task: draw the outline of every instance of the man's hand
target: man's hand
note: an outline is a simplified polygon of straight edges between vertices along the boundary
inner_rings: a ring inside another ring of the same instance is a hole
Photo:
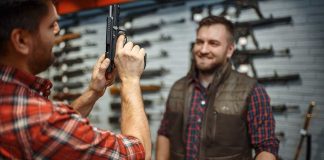
[[[91,80],[88,89],[77,99],[70,105],[84,117],[87,117],[91,111],[96,101],[104,94],[106,87],[111,85],[114,82],[116,74],[116,70],[115,69],[110,74],[106,73],[106,69],[108,68],[110,61],[107,57],[106,59],[104,53],[98,60],[95,65],[92,74]]]
[[[116,71],[114,68],[113,72],[109,73],[105,72],[108,67],[110,63],[110,60],[107,58],[105,58],[105,54],[104,54],[100,56],[100,57],[97,61],[93,69],[91,80],[89,86],[89,90],[93,91],[96,93],[101,97],[104,93],[106,88],[114,83],[116,75]]]
[[[121,80],[121,81],[130,80],[139,80],[142,73],[143,73],[144,67],[144,58],[145,52],[144,48],[141,48],[137,45],[134,46],[132,42],[127,42],[124,47],[124,41],[125,37],[124,35],[120,35],[117,40],[116,47],[116,52],[114,62],[117,68],[119,76]]]

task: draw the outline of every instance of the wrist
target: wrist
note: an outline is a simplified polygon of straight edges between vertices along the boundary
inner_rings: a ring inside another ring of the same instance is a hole
[[[121,82],[122,85],[127,84],[134,84],[135,85],[140,83],[140,79],[138,78],[125,78],[121,79],[122,84]]]
[[[131,90],[135,88],[138,88],[140,85],[140,80],[138,79],[125,79],[121,81],[121,88],[125,88],[124,87],[128,89],[126,90]]]
[[[90,97],[94,98],[98,98],[97,99],[101,97],[104,93],[104,91],[100,90],[100,91],[95,89],[90,86],[89,86],[87,90],[86,91]]]

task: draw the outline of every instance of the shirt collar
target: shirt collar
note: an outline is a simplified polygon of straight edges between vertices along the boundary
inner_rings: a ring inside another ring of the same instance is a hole
[[[50,95],[50,89],[52,88],[52,84],[49,79],[44,79],[22,71],[13,67],[9,66],[1,65],[0,63],[0,81],[6,82],[8,83],[12,83],[28,88],[42,96],[47,97]]]

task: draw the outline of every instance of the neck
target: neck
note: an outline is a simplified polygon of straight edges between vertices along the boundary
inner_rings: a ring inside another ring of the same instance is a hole
[[[32,74],[29,69],[28,65],[25,63],[23,62],[25,61],[23,56],[20,56],[20,58],[16,58],[19,56],[14,57],[16,56],[8,56],[10,55],[14,55],[10,53],[9,53],[7,54],[6,54],[2,56],[1,56],[0,60],[0,64],[13,67],[18,69],[24,72]]]
[[[214,75],[215,72],[211,74],[212,73],[207,73],[199,72],[199,80],[203,86],[207,88],[210,83],[212,82]]]
[[[226,68],[226,63],[225,63],[221,65],[216,67],[212,72],[210,71],[208,72],[198,71],[198,77],[200,82],[204,87],[208,87],[209,84],[212,83],[213,80],[215,76],[215,74],[220,73],[221,74],[223,74],[219,72],[224,72],[221,70],[223,70],[225,66]]]

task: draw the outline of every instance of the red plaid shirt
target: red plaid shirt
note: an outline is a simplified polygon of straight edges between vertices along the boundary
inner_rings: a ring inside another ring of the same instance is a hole
[[[107,131],[100,130],[90,125],[88,119],[82,117],[68,105],[59,102],[54,103],[47,99],[50,93],[50,89],[52,85],[50,81],[28,74],[7,66],[0,65],[0,155],[0,159],[69,159],[141,159],[145,158],[144,148],[140,141],[134,137],[117,134]]]
[[[251,143],[255,150],[257,154],[263,151],[269,152],[277,156],[278,152],[279,141],[275,136],[274,132],[275,128],[275,123],[270,105],[270,99],[265,90],[264,87],[257,85],[253,90],[248,99],[248,108],[247,115],[248,129],[251,141]],[[197,79],[194,79],[194,93],[193,91],[191,106],[188,118],[187,134],[184,138],[186,146],[186,151],[185,155],[187,160],[193,160],[198,159],[200,135],[201,127],[201,123],[205,113],[207,104],[207,89],[202,86]],[[165,115],[162,120],[161,125],[158,131],[158,134],[168,137],[171,135],[168,131],[169,125],[172,125],[171,120],[165,118]],[[171,105],[166,107],[172,107]]]

